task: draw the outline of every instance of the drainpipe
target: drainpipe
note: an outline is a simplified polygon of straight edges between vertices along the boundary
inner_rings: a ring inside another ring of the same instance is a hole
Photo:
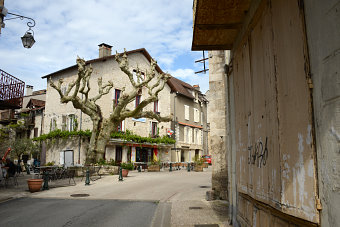
[[[79,136],[78,151],[78,164],[80,164],[80,160],[81,144],[81,137]],[[82,130],[82,112],[80,109],[80,113],[79,126],[79,130]],[[81,99],[83,100],[83,93]]]
[[[176,99],[178,92],[176,92],[174,98],[174,121],[173,119],[174,123],[174,134],[175,142],[174,147],[176,154],[176,162],[178,158],[177,159],[178,153],[176,148],[177,142],[176,136],[177,138],[176,129]]]

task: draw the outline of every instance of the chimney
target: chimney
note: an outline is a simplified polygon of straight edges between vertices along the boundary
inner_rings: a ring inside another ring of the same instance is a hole
[[[194,88],[199,91],[200,91],[200,86],[198,85],[193,85],[193,89]]]
[[[32,95],[33,91],[33,86],[31,85],[26,85],[26,96],[28,96]]]
[[[113,47],[107,44],[103,43],[98,45],[99,47],[99,58],[106,57],[106,56],[110,56],[111,54],[111,48]]]

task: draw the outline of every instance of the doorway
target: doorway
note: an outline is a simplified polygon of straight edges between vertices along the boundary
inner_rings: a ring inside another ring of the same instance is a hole
[[[116,153],[115,157],[116,163],[120,164],[122,161],[122,147],[120,146],[116,146]]]

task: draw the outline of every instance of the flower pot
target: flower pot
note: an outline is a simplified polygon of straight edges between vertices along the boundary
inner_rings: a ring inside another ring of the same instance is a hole
[[[31,193],[40,191],[41,187],[42,187],[43,179],[31,179],[27,180],[29,190]]]
[[[122,169],[122,177],[127,177],[128,175],[129,170],[125,169]]]

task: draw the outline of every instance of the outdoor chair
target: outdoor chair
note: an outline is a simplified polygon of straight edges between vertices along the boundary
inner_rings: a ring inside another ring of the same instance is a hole
[[[17,178],[16,174],[8,176],[5,178],[5,184],[7,187],[9,183],[12,179],[13,182],[14,187],[15,186],[18,186]]]
[[[68,169],[70,170],[66,170],[66,175],[69,179],[69,185],[71,180],[71,178],[74,182],[75,185],[76,183],[74,179],[76,171],[75,169]]]

